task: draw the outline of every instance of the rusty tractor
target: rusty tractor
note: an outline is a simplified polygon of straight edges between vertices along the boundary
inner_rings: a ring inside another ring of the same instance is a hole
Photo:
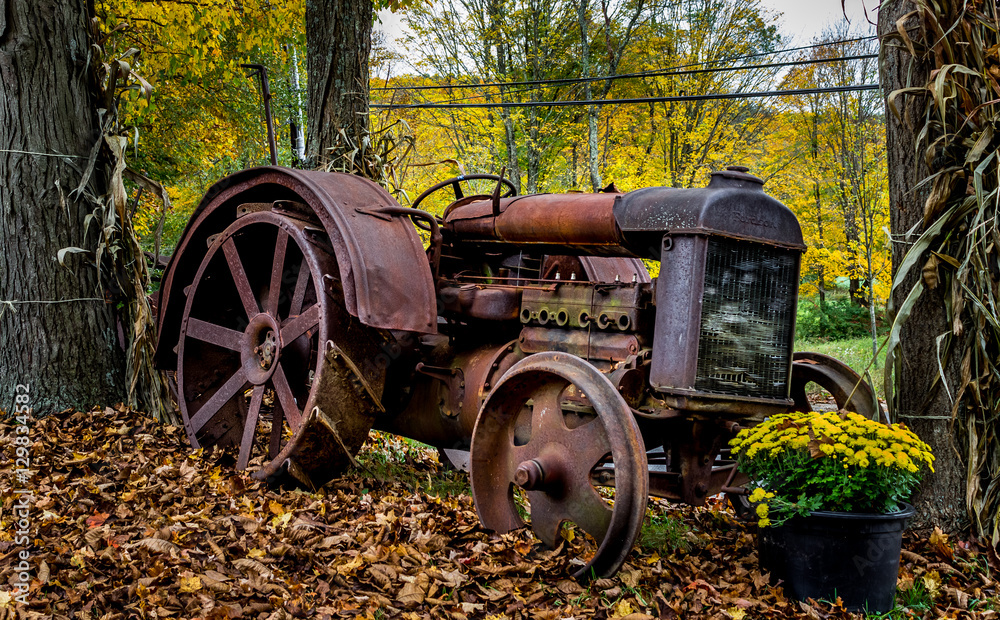
[[[445,449],[468,450],[472,495],[483,526],[502,533],[525,525],[517,502],[527,502],[530,526],[540,540],[554,547],[566,522],[590,538],[591,550],[575,561],[577,577],[609,576],[620,568],[640,532],[649,495],[702,506],[709,497],[724,492],[739,507],[742,480],[726,444],[736,431],[775,413],[810,407],[804,386],[817,382],[843,407],[876,417],[879,403],[869,385],[837,359],[793,351],[800,259],[805,248],[797,219],[790,210],[764,192],[762,180],[735,166],[713,174],[707,188],[650,188],[624,193],[516,195],[513,183],[499,175],[468,175],[437,183],[405,209],[379,186],[355,176],[269,167],[240,172],[213,185],[192,218],[162,279],[157,363],[175,371],[182,417],[192,447],[234,447],[238,469],[253,468],[255,477],[317,488],[345,469],[374,427]],[[437,190],[454,193],[440,217],[417,208]],[[651,278],[641,258],[659,262],[659,277]],[[486,190],[466,196],[469,180],[489,184]]]

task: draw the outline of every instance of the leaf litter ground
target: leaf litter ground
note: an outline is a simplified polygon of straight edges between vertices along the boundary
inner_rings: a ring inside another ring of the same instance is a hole
[[[35,421],[30,429],[33,475],[25,484],[14,478],[15,428],[9,421],[0,425],[5,457],[0,490],[0,618],[203,618],[207,619],[362,618],[473,618],[542,620],[552,618],[851,618],[835,601],[794,602],[757,569],[754,525],[741,522],[719,501],[701,509],[651,500],[642,539],[618,576],[581,585],[570,578],[577,550],[571,542],[549,551],[526,528],[501,536],[481,529],[465,475],[442,467],[435,452],[386,434],[374,433],[359,457],[359,467],[315,493],[272,489],[232,469],[233,455],[189,450],[183,430],[123,409],[109,409],[66,413]],[[954,542],[938,532],[927,537],[906,536],[894,618],[998,618],[997,561],[970,543]],[[11,598],[19,554],[25,547],[15,543],[14,490],[31,488],[31,583],[27,607]]]

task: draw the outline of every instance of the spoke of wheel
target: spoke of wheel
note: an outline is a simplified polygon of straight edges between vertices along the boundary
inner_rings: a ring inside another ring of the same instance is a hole
[[[274,403],[274,407],[272,415],[272,427],[270,435],[269,448],[269,459],[274,459],[277,455],[280,449],[283,427],[283,408],[279,399]]]
[[[280,228],[276,243],[269,289],[269,295],[264,310],[272,316],[277,316],[278,305],[280,300],[281,284],[287,245],[289,237],[288,233]]]
[[[600,418],[595,418],[569,431],[570,443],[573,446],[575,461],[589,470],[602,461],[603,457],[611,452],[611,444],[606,431]]]
[[[264,385],[256,385],[253,390],[251,400],[244,427],[237,464],[237,470],[245,470],[249,462],[258,423],[260,409],[264,392]]]
[[[258,303],[252,291],[233,239],[230,237],[223,243],[223,249],[235,284],[238,291],[248,318],[252,318],[258,314],[260,310]]]
[[[530,504],[530,517],[532,530],[541,541],[551,548],[555,548],[560,537],[559,533],[561,522],[568,517],[562,513],[562,508],[553,502],[545,492],[537,491],[531,491],[527,493]]]
[[[308,331],[318,326],[320,315],[320,305],[317,303],[301,314],[296,317],[289,320],[281,329],[281,342],[284,347],[289,345]]]
[[[562,411],[561,397],[566,384],[559,382],[545,384],[532,395],[533,404],[532,409],[532,434],[529,443],[533,442],[538,437],[552,433],[567,432]]]
[[[293,433],[298,431],[301,421],[301,415],[300,411],[296,405],[293,394],[281,364],[279,362],[272,376],[272,382],[278,398],[284,416],[287,420]]]
[[[190,422],[193,432],[197,433],[214,415],[242,389],[247,382],[245,371],[241,367],[230,379],[226,381],[198,411],[191,419]]]
[[[596,490],[590,485],[589,477],[570,486],[570,495],[565,501],[569,513],[567,517],[592,536],[599,546],[607,534],[611,521],[613,511]]]
[[[310,271],[304,259],[299,270],[289,312],[290,317],[301,313],[301,309],[304,302],[305,295],[310,278]]]
[[[215,324],[193,318],[189,318],[187,323],[186,336],[215,345],[233,351],[239,351],[241,347],[241,343],[244,333]]]
[[[464,193],[461,188],[460,181],[456,181],[452,183],[456,200],[460,200],[460,199],[464,198]]]

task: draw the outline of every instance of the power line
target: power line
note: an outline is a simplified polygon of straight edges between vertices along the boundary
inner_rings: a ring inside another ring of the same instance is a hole
[[[734,67],[723,67],[684,71],[672,71],[625,74],[613,76],[590,78],[558,79],[538,81],[539,83],[577,85],[589,82],[611,80],[635,77],[650,77],[688,75],[780,67],[826,63],[830,62],[877,58],[878,54],[861,55],[794,61],[756,65],[749,65]],[[539,87],[530,87],[513,91],[504,94],[518,94],[538,90]],[[447,103],[453,103],[480,98],[481,94],[454,99]],[[450,88],[446,86],[437,86],[429,88],[441,89]],[[490,84],[483,84],[479,86],[490,86]],[[399,87],[400,89],[409,90],[404,87]]]
[[[501,82],[465,83],[450,85],[431,85],[371,87],[371,91],[392,90],[432,90],[522,86],[569,84],[604,81],[640,77],[656,77],[761,68],[778,67],[870,58],[876,58],[878,54],[872,54],[822,59],[816,59],[733,67],[721,67],[682,71],[691,67],[726,62],[730,62],[803,50],[875,39],[875,35],[838,41],[760,53],[737,57],[706,61],[657,70],[616,75],[585,78],[568,78],[541,80]]]
[[[752,92],[722,93],[699,95],[691,95],[588,100],[573,101],[569,100],[522,102],[458,103],[375,104],[370,104],[370,108],[395,110],[402,109],[446,109],[556,107],[592,105],[599,106],[617,104],[663,103],[696,101],[807,95],[875,90],[881,87],[878,83],[834,87],[795,89]]]

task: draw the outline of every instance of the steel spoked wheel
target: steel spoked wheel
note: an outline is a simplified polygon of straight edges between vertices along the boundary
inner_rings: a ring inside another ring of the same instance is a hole
[[[576,578],[613,576],[625,561],[641,529],[648,495],[648,469],[643,442],[629,407],[604,375],[585,361],[569,354],[549,352],[532,355],[514,365],[500,380],[482,408],[473,433],[471,456],[471,485],[477,511],[484,527],[503,533],[524,526],[514,494],[523,492],[529,506],[531,528],[541,541],[553,548],[558,544],[564,522],[572,522],[587,544],[573,546],[582,556],[574,558]],[[613,492],[598,486],[614,487]]]
[[[274,459],[289,440],[299,432],[312,405],[314,386],[321,382],[323,346],[329,336],[331,301],[322,288],[329,258],[300,222],[262,211],[242,217],[214,239],[187,293],[178,348],[178,376],[179,402],[188,437],[193,447],[238,447],[237,469],[246,469],[254,457]]]

